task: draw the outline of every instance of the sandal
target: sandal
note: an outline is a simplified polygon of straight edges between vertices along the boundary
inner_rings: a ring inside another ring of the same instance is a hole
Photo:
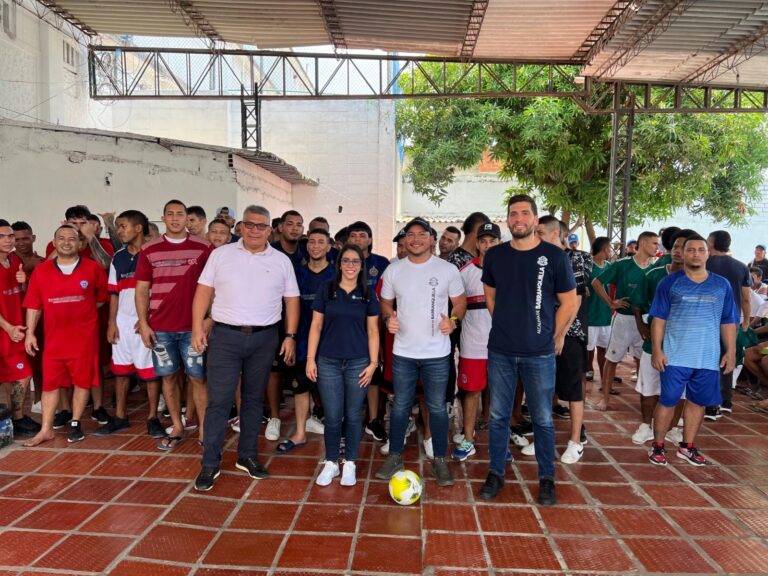
[[[305,445],[306,441],[299,443],[294,443],[291,439],[286,439],[277,446],[275,450],[275,454],[286,454],[292,452],[292,451]]]
[[[768,414],[768,407],[764,406],[760,406],[757,402],[753,404],[749,405],[749,409],[754,412],[760,414]]]
[[[171,451],[183,440],[183,436],[172,436],[168,435],[157,445],[157,449],[164,451]]]

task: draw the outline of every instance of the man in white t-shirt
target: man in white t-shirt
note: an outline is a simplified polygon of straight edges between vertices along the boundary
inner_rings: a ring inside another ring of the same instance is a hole
[[[404,228],[407,257],[389,266],[383,275],[381,295],[381,310],[386,327],[395,337],[393,349],[393,381],[395,396],[391,414],[390,439],[390,453],[375,475],[381,479],[388,479],[404,468],[402,456],[405,440],[405,432],[414,398],[417,380],[421,379],[429,412],[434,454],[432,466],[438,485],[447,486],[454,484],[452,474],[445,459],[447,450],[448,418],[445,401],[445,393],[449,378],[450,344],[449,336],[465,313],[467,303],[461,278],[456,267],[432,255],[432,228],[428,222],[420,218],[413,218]],[[452,303],[452,316],[448,316],[448,301]],[[393,309],[397,300],[397,312]]]

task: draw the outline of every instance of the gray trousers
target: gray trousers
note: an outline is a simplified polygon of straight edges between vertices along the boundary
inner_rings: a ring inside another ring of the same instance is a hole
[[[224,327],[214,326],[209,341],[207,364],[208,403],[204,423],[204,446],[202,467],[218,467],[221,461],[223,444],[225,439],[230,411],[233,404],[239,379],[242,372],[240,423],[241,430],[238,445],[238,458],[256,458],[258,454],[258,438],[263,411],[264,396],[272,364],[278,344],[278,331],[276,325],[260,332],[244,333]]]

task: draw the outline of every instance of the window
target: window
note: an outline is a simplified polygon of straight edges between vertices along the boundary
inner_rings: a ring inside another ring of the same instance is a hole
[[[76,68],[77,66],[78,52],[74,45],[66,40],[62,40],[62,51],[63,60],[64,64],[72,68]]]
[[[2,9],[0,12],[0,18],[2,21],[3,30],[10,38],[14,39],[16,36],[16,4],[11,0],[2,0]]]

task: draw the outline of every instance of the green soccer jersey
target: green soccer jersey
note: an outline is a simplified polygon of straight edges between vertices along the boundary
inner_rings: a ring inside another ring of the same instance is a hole
[[[666,253],[659,257],[656,261],[652,266],[655,268],[660,268],[666,266],[672,262],[670,253]]]
[[[604,301],[595,293],[594,289],[590,289],[590,294],[587,300],[588,310],[588,320],[589,326],[599,327],[611,325],[613,312],[610,307],[606,305]],[[590,279],[590,285],[593,280],[603,274],[603,272],[612,265],[606,261],[601,268],[597,262],[593,262],[592,272]],[[608,291],[610,287],[608,285],[604,285],[605,290]]]
[[[645,273],[643,280],[639,288],[633,294],[630,298],[630,302],[632,306],[638,308],[643,315],[648,313],[651,307],[658,285],[669,273],[667,265],[660,267],[655,267]],[[652,354],[652,345],[650,340],[643,341],[643,351],[649,354]],[[648,323],[650,325],[651,318],[649,316]]]
[[[643,268],[638,265],[633,257],[626,257],[615,262],[601,274],[600,278],[604,285],[611,284],[615,286],[615,299],[627,298],[629,300],[634,292],[639,288],[643,280],[645,273],[651,269],[650,266]],[[617,309],[617,313],[632,316],[633,313],[630,307]]]

